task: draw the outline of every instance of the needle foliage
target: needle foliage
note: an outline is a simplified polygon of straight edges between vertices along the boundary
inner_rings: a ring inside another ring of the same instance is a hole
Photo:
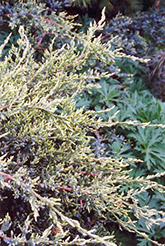
[[[99,72],[89,66],[96,60],[107,67],[114,63],[115,57],[128,57],[116,51],[111,51],[111,42],[101,44],[101,37],[95,37],[95,33],[103,28],[105,17],[103,12],[102,19],[97,23],[90,24],[87,34],[72,32],[73,24],[68,21],[66,25],[70,27],[66,41],[58,48],[54,49],[54,43],[58,38],[55,33],[49,48],[43,51],[42,58],[36,62],[34,44],[26,29],[22,26],[19,27],[19,38],[16,46],[12,45],[8,55],[3,58],[0,63],[0,155],[0,241],[6,245],[102,245],[113,246],[117,245],[114,235],[108,228],[111,223],[116,224],[121,229],[139,235],[155,245],[161,245],[155,241],[147,235],[154,225],[162,225],[164,212],[141,205],[136,197],[148,190],[155,191],[159,194],[164,193],[164,187],[154,180],[163,176],[162,172],[154,175],[132,178],[129,174],[129,163],[140,163],[138,159],[106,156],[104,149],[97,154],[91,144],[95,132],[106,127],[110,131],[119,125],[127,127],[131,125],[145,128],[157,126],[164,129],[163,124],[150,126],[149,123],[139,123],[134,121],[124,122],[115,121],[113,113],[106,122],[92,110],[85,111],[83,107],[76,108],[75,98],[85,89],[98,87],[97,82],[103,78],[108,78],[112,76],[107,70]],[[146,226],[146,232],[142,231],[136,224],[140,218]],[[3,55],[3,50],[10,39],[10,35],[0,47],[0,54]],[[66,28],[65,22],[61,22],[60,35]],[[96,113],[111,112],[112,109],[105,109]],[[52,32],[60,26],[54,25]],[[128,59],[138,59],[133,56]]]

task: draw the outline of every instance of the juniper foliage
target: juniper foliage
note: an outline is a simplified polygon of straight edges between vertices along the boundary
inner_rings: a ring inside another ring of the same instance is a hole
[[[139,125],[143,127],[156,127],[145,123],[141,124],[137,122],[115,122],[113,114],[106,123],[92,111],[84,112],[83,108],[75,109],[75,96],[85,89],[97,86],[97,81],[103,78],[112,76],[107,72],[97,72],[88,65],[94,60],[98,60],[107,66],[113,63],[115,57],[127,56],[111,49],[110,42],[102,45],[100,36],[95,38],[95,32],[103,28],[105,18],[104,13],[98,24],[91,24],[87,34],[82,33],[70,35],[70,41],[55,50],[53,46],[54,39],[48,49],[44,50],[42,62],[37,62],[34,58],[35,49],[34,49],[24,27],[20,25],[19,32],[20,38],[16,46],[12,46],[8,55],[0,64],[1,79],[0,84],[0,149],[1,153],[0,164],[0,222],[1,226],[0,233],[1,240],[7,245],[102,245],[116,246],[115,238],[107,229],[107,223],[117,223],[121,228],[140,235],[151,242],[160,245],[138,229],[136,223],[139,218],[143,219],[148,230],[152,230],[153,225],[163,223],[163,212],[145,206],[141,206],[135,197],[149,189],[157,190],[161,194],[165,188],[153,180],[164,175],[161,173],[145,177],[131,178],[128,171],[124,169],[131,162],[139,162],[139,160],[106,157],[103,153],[97,156],[90,144],[94,132],[103,127],[112,128],[119,124],[124,126],[131,125]],[[10,37],[10,35],[1,47],[0,54],[1,54]],[[121,188],[129,184],[128,192],[121,192]],[[134,188],[133,184],[138,184],[138,188]],[[99,230],[100,226],[105,230]],[[154,214],[158,215],[155,220]]]

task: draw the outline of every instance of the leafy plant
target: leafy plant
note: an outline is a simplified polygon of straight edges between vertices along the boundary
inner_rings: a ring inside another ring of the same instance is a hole
[[[145,129],[139,128],[138,127],[137,132],[131,133],[128,136],[132,138],[136,141],[136,145],[135,150],[137,150],[139,154],[139,158],[141,155],[143,160],[144,159],[146,166],[148,170],[153,170],[153,172],[159,172],[163,171],[164,167],[165,153],[164,154],[165,143],[163,137],[162,138],[163,133],[160,129],[156,129],[153,131],[154,130],[149,128]]]
[[[117,65],[118,73],[115,74],[116,79],[106,79],[99,81],[104,83],[104,87],[100,86],[100,88],[95,88],[90,91],[85,91],[77,100],[77,106],[84,103],[85,109],[95,109],[104,120],[108,120],[111,116],[111,112],[115,113],[114,119],[119,121],[119,122],[127,120],[137,121],[143,123],[151,122],[151,124],[164,124],[164,103],[154,98],[150,92],[146,90],[145,81],[145,77],[143,76],[140,81],[138,77],[144,74],[144,68],[137,61],[135,62],[122,59],[117,59],[115,64]],[[119,126],[113,133],[111,131],[104,129],[104,132],[97,134],[97,139],[94,143],[95,151],[100,155],[112,156],[115,158],[122,156],[123,159],[132,158],[141,159],[136,163],[130,160],[130,165],[133,170],[129,173],[132,177],[152,175],[154,173],[161,173],[164,169],[164,158],[165,160],[164,151],[165,146],[164,143],[164,130],[155,128],[143,128],[128,126],[127,128]],[[156,238],[162,243],[163,227],[153,227],[152,232],[149,232],[141,218],[137,224],[138,228],[142,231],[150,233],[150,238]],[[102,103],[102,95],[108,95],[104,92],[110,90],[112,85],[117,88],[120,88],[120,94],[113,100],[109,104],[106,96],[104,98]],[[150,202],[146,200],[145,207],[151,203],[152,197],[155,198],[157,203],[160,204],[161,202],[155,194],[150,195],[150,191],[146,193],[150,196]],[[139,242],[135,243],[139,245],[146,245],[146,239],[138,238]],[[108,111],[100,112],[100,111],[114,106],[117,105],[113,111],[109,112]],[[143,194],[139,194],[138,199],[139,201],[143,200]],[[163,183],[163,179],[158,178],[159,182]],[[124,192],[129,192],[125,186]],[[124,239],[122,239],[121,245],[124,245]],[[104,149],[106,154],[102,154]],[[118,113],[117,110],[121,110]],[[121,84],[119,85],[119,80]]]
[[[103,37],[103,41],[107,42],[106,41],[113,38],[112,45],[116,48],[122,48],[127,54],[134,55],[141,57],[145,57],[158,51],[159,50],[163,49],[164,39],[164,28],[162,24],[164,21],[164,12],[163,7],[157,10],[153,9],[147,12],[141,12],[133,16],[116,15],[116,17],[110,20],[107,24],[105,28]]]

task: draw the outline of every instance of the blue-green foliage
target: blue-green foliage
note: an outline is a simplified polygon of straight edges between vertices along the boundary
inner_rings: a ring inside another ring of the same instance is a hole
[[[104,33],[105,37],[103,40],[107,41],[106,40],[110,38],[114,38],[112,43],[114,47],[122,48],[127,54],[135,55],[140,56],[145,56],[156,50],[160,49],[164,44],[165,33],[164,30],[164,9],[157,10],[153,9],[148,12],[144,12],[134,15],[136,16],[131,17],[120,15],[118,15],[114,18],[106,25]]]

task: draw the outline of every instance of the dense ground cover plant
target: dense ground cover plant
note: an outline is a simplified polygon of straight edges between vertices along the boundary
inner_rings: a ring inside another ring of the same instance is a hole
[[[162,49],[164,45],[164,24],[163,26],[164,20],[164,8],[157,9],[152,9],[149,11],[136,14],[134,17],[128,16],[124,16],[120,14],[114,18],[106,25],[104,33],[103,40],[105,39],[105,41],[110,38],[114,38],[113,42],[114,48],[122,48],[127,54],[136,55],[140,57],[144,57]]]
[[[29,34],[27,27],[30,22],[24,23],[25,29],[21,27],[18,35],[22,37],[9,52],[8,58],[3,57],[1,64],[1,131],[1,191],[1,232],[0,236],[6,244],[37,245],[63,244],[67,245],[96,244],[114,245],[115,241],[119,242],[119,238],[113,238],[113,229],[116,234],[117,224],[130,231],[134,231],[142,236],[141,245],[149,244],[149,238],[159,244],[163,234],[162,227],[162,203],[164,198],[159,194],[164,190],[161,184],[162,169],[155,171],[154,164],[148,166],[136,159],[143,159],[145,152],[139,155],[140,144],[139,136],[134,137],[133,133],[144,130],[139,126],[145,126],[149,120],[154,128],[145,127],[144,132],[150,131],[155,134],[154,130],[159,131],[158,140],[163,134],[163,104],[157,101],[154,102],[155,111],[150,113],[146,104],[144,92],[144,86],[137,78],[143,69],[137,61],[123,62],[123,56],[117,52],[112,50],[111,41],[102,45],[100,37],[95,38],[95,32],[104,27],[102,23],[91,25],[87,34],[73,32],[73,24],[63,21],[64,28],[58,29],[49,21],[49,30],[62,32],[68,28],[69,32],[67,39],[66,46],[62,46],[65,41],[64,37],[58,46],[54,46],[54,42],[46,49],[42,51],[42,59],[36,60],[33,38]],[[79,108],[85,104],[84,96],[88,98],[87,108]],[[136,168],[139,163],[143,165],[144,172]],[[134,167],[135,173],[129,174],[130,167]],[[61,34],[54,37],[56,41],[61,40]],[[127,120],[138,120],[138,122],[121,122]],[[152,96],[148,92],[147,96],[152,101]],[[18,27],[22,24],[18,17]],[[121,113],[114,114],[119,108]],[[130,238],[134,238],[134,234],[129,234]],[[56,22],[60,22],[55,14]],[[159,157],[164,154],[161,150]],[[109,109],[115,105],[116,109]],[[107,135],[105,141],[101,139]],[[157,173],[149,177],[148,174]],[[136,95],[136,90],[141,91]],[[127,140],[130,133],[130,141]],[[44,17],[46,12],[42,12]],[[135,144],[134,149],[131,144]],[[154,182],[149,180],[154,178]],[[135,148],[139,148],[133,152]],[[149,205],[149,209],[145,205]]]
[[[138,61],[128,61],[128,59],[118,58],[120,59],[116,59],[116,65],[111,66],[111,71],[115,72],[115,75],[108,79],[101,79],[99,83],[101,88],[94,88],[90,90],[85,90],[77,99],[77,107],[84,105],[86,110],[91,109],[98,111],[116,106],[111,112],[116,114],[114,119],[119,122],[127,120],[136,121],[143,123],[150,122],[152,125],[157,124],[165,124],[165,107],[164,103],[157,99],[147,90],[145,74],[145,67],[140,65]],[[132,177],[152,175],[154,173],[161,173],[164,169],[164,165],[165,155],[164,151],[165,145],[165,140],[164,138],[165,134],[164,129],[156,128],[142,128],[130,126],[126,129],[125,127],[118,126],[114,131],[110,131],[105,128],[104,131],[100,131],[97,143],[94,143],[96,147],[106,151],[106,156],[113,156],[118,159],[121,155],[123,159],[132,158],[140,159],[143,161],[136,164],[130,163],[132,170],[130,174]],[[163,196],[159,199],[156,193],[152,192],[146,192],[138,196],[138,199],[141,204],[151,207],[156,207],[162,210],[163,209],[161,200]],[[150,234],[150,238],[163,238],[164,231],[163,229],[163,225],[155,227]],[[104,120],[108,120],[111,115],[109,112],[103,112],[99,114]],[[148,231],[140,219],[138,225],[141,230]],[[146,245],[146,240],[142,239],[141,238],[139,243],[136,242],[136,245]],[[157,181],[163,184],[164,183],[162,178],[158,178]],[[123,240],[122,245],[126,242]],[[144,197],[148,197],[148,199],[144,199]],[[128,238],[131,242],[131,237]]]
[[[0,5],[1,29],[0,28],[1,40],[1,44],[3,43],[7,36],[11,33],[9,41],[6,45],[3,51],[2,58],[5,56],[11,47],[12,44],[16,45],[18,40],[19,36],[18,30],[20,25],[23,25],[26,33],[28,36],[31,43],[35,49],[35,59],[42,59],[42,55],[44,51],[54,39],[53,45],[53,49],[61,48],[64,43],[70,42],[70,38],[74,35],[74,30],[75,24],[73,23],[74,17],[69,16],[68,17],[66,13],[59,11],[58,16],[53,8],[50,15],[49,11],[49,7],[44,3],[35,3],[35,1],[29,1],[25,2],[19,1],[12,6],[9,4]]]
[[[121,181],[126,182],[139,182],[128,177],[122,169],[127,163],[119,159],[96,157],[92,149],[88,145],[90,138],[90,134],[106,123],[92,117],[92,112],[83,113],[83,110],[75,110],[73,100],[76,87],[78,91],[83,88],[84,81],[94,80],[106,74],[99,75],[89,71],[78,74],[78,68],[85,65],[91,54],[97,55],[98,59],[107,56],[111,57],[111,51],[99,42],[99,38],[92,40],[96,25],[89,30],[87,44],[81,35],[81,41],[84,46],[85,57],[78,59],[81,55],[75,55],[75,45],[73,41],[71,46],[54,51],[45,51],[44,55],[45,59],[43,64],[36,63],[33,58],[33,50],[21,26],[20,33],[19,47],[11,49],[9,55],[1,65],[1,184],[1,237],[8,244],[49,245],[56,241],[56,245],[67,244],[78,245],[83,243],[102,243],[106,245],[116,245],[108,241],[109,237],[94,234],[91,229],[98,231],[101,223],[104,229],[104,223],[111,219],[119,223],[129,230],[135,230],[134,222],[121,220],[123,215],[126,219],[130,212],[135,210],[134,216],[139,216],[138,208],[142,213],[145,218],[145,210],[136,206],[131,197],[142,191],[131,190],[126,194],[118,193]],[[157,183],[140,179],[144,191]],[[12,209],[2,209],[4,204],[10,204]],[[157,190],[162,189],[161,185],[157,184]],[[68,66],[68,56],[72,65]],[[17,207],[15,201],[20,204],[20,208]],[[150,211],[151,218],[155,210]],[[14,62],[12,58],[13,52],[15,56]],[[127,210],[127,206],[131,206],[131,210]],[[113,125],[111,121],[107,124]],[[130,198],[132,202],[128,203]]]
[[[63,9],[67,9],[67,6],[73,6],[67,1],[61,1],[57,2],[47,1],[38,1],[37,3],[29,1],[24,2],[22,1],[16,1],[16,3],[12,5],[8,3],[0,5],[0,18],[1,23],[0,28],[1,45],[7,36],[12,32],[9,42],[3,51],[4,55],[7,53],[13,42],[15,45],[19,36],[18,29],[20,24],[25,25],[25,30],[31,37],[31,42],[33,43],[36,50],[36,55],[37,59],[41,57],[44,50],[54,37],[54,49],[59,47],[65,42],[70,39],[71,29],[73,32],[74,25],[70,25],[66,22],[69,21],[74,20],[74,17],[70,17],[62,12]],[[164,42],[164,29],[162,24],[164,21],[164,11],[162,8],[156,10],[154,9],[148,12],[144,12],[143,14],[138,14],[135,18],[118,15],[107,24],[103,33],[103,41],[107,42],[108,39],[114,38],[112,44],[115,48],[122,48],[125,53],[138,56],[145,56],[154,52],[156,46],[159,50]],[[78,19],[82,22],[84,16]],[[42,17],[46,14],[48,14],[47,18]],[[75,10],[74,15],[78,14]],[[56,17],[58,13],[59,18]],[[87,21],[83,24],[86,25]]]
[[[85,106],[85,109],[94,109],[95,111],[102,110],[107,108],[114,107],[113,112],[116,113],[115,119],[119,121],[130,120],[134,121],[138,121],[142,123],[150,122],[152,124],[165,124],[164,112],[165,108],[163,103],[157,99],[156,100],[148,90],[147,92],[146,86],[139,79],[139,73],[142,78],[142,73],[143,69],[137,61],[128,63],[128,59],[124,61],[122,58],[122,62],[117,61],[118,67],[121,71],[116,74],[116,79],[110,78],[100,80],[100,88],[94,88],[89,91],[84,91],[77,99],[77,107]],[[137,149],[142,153],[140,154],[139,152],[132,154],[138,158],[142,154],[143,158],[142,159],[147,161],[144,168],[142,165],[143,171],[152,169],[152,172],[163,171],[164,165],[164,130],[151,128],[145,129],[141,129],[130,127],[127,130],[123,129],[117,130],[118,134],[125,135],[128,139],[132,136],[137,143],[131,151],[131,145],[127,151],[130,150],[130,154]],[[107,121],[111,114],[107,113],[102,113],[100,114],[103,119]],[[153,144],[153,149],[146,149]],[[151,161],[154,166],[151,169]],[[120,141],[119,142],[119,146],[122,148]],[[141,147],[138,147],[138,141]],[[152,158],[149,153],[151,152]],[[146,155],[144,158],[143,154]],[[143,81],[145,78],[143,76]],[[155,150],[155,145],[157,146]],[[157,154],[155,152],[156,150]]]

